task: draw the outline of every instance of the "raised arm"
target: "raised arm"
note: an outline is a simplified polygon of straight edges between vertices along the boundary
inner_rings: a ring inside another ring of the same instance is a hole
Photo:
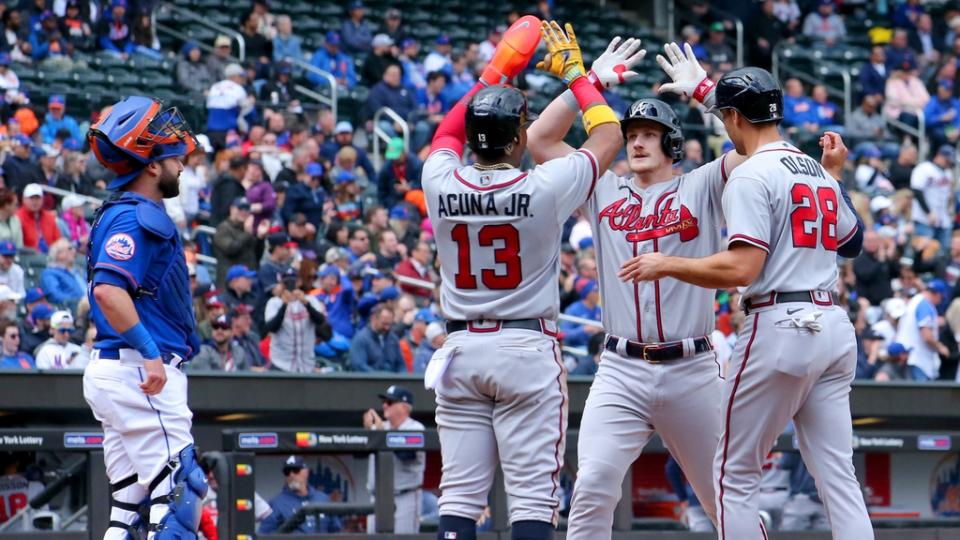
[[[550,103],[528,130],[528,148],[535,162],[540,163],[564,156],[576,150],[562,141],[580,111],[580,106],[572,91],[568,89]],[[610,42],[606,50],[592,65],[588,77],[598,91],[621,84],[638,76],[631,68],[642,60],[647,52],[641,48],[641,41],[632,37],[622,41],[617,35]]]

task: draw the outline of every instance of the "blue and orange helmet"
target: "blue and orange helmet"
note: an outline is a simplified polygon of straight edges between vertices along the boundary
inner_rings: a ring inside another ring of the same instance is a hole
[[[136,178],[146,165],[168,158],[187,156],[196,150],[198,142],[177,108],[173,107],[164,109],[163,103],[158,99],[140,96],[132,96],[123,99],[105,111],[99,120],[90,127],[87,138],[89,144],[99,162],[117,175],[108,185],[108,189],[118,189]]]

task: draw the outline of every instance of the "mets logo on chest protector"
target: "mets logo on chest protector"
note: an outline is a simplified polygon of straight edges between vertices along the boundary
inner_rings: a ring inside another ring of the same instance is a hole
[[[699,233],[698,219],[692,215],[689,209],[679,201],[676,191],[663,194],[657,201],[651,214],[644,214],[643,204],[639,196],[630,194],[637,202],[630,202],[627,196],[613,202],[599,212],[599,224],[606,223],[613,231],[625,231],[627,242],[639,242],[660,238],[677,233],[681,241],[686,242],[697,237]]]
[[[116,260],[125,261],[130,259],[134,256],[136,248],[135,242],[130,235],[123,233],[117,233],[110,237],[107,241],[104,249],[107,255]]]

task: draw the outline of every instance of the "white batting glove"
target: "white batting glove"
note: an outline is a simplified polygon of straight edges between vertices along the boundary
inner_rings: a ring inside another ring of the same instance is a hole
[[[641,49],[641,39],[629,38],[621,42],[621,36],[616,36],[610,42],[605,52],[593,62],[588,78],[599,90],[619,85],[637,77],[638,73],[630,69],[637,64],[646,56],[646,50]]]
[[[691,97],[710,109],[715,103],[714,95],[715,83],[708,78],[706,73],[697,60],[690,45],[685,42],[683,50],[675,43],[664,44],[664,55],[657,55],[656,61],[673,82],[661,85],[659,92],[670,92]]]

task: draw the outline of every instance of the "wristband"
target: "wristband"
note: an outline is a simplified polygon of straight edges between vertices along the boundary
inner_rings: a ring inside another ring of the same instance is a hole
[[[570,89],[576,99],[581,111],[587,111],[590,107],[601,104],[606,105],[606,102],[598,90],[591,84],[587,78],[582,76],[575,79],[569,86]]]
[[[616,114],[609,106],[604,103],[591,107],[583,113],[582,118],[583,124],[588,136],[594,128],[602,124],[609,123],[615,123],[620,124]]]
[[[587,76],[588,79],[598,91],[603,92],[604,86],[602,82],[594,71],[590,70]]]
[[[161,354],[157,345],[146,329],[142,322],[138,323],[126,331],[120,334],[120,337],[141,354],[145,360],[151,360],[159,358]]]
[[[709,107],[713,104],[707,101],[712,101],[715,84],[709,77],[704,77],[694,90],[692,97],[702,104]]]
[[[581,109],[580,108],[576,98],[573,94],[571,90],[567,89],[560,96],[565,104],[575,113],[579,113]]]

